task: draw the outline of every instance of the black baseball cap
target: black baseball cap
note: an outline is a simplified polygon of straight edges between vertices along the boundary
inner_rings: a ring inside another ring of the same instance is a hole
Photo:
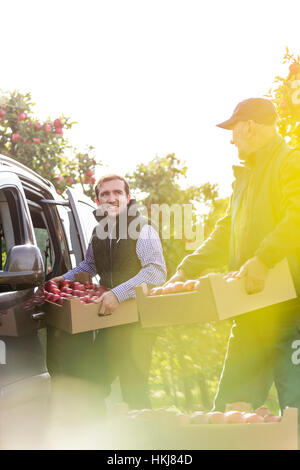
[[[250,98],[239,103],[234,110],[232,116],[227,120],[217,125],[218,127],[226,129],[231,130],[236,123],[240,121],[245,121],[252,120],[257,123],[261,124],[270,125],[274,124],[278,118],[278,116],[274,104],[270,100],[262,98]]]

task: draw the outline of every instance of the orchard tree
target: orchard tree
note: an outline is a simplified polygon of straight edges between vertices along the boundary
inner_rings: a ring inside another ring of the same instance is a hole
[[[29,93],[24,94],[14,91],[0,94],[0,153],[14,159],[27,166],[52,182],[55,186],[59,195],[63,193],[66,187],[80,184],[85,193],[94,199],[95,169],[101,162],[97,163],[91,146],[83,153],[74,150],[71,157],[66,155],[71,148],[64,134],[66,130],[71,129],[74,124],[69,118],[63,115],[43,122],[35,117],[33,112],[34,104]]]
[[[288,142],[293,147],[300,148],[300,56],[296,56],[290,53],[288,47],[282,62],[288,64],[289,68],[286,77],[275,77],[275,87],[268,92],[275,105],[280,119],[279,124],[279,132]]]

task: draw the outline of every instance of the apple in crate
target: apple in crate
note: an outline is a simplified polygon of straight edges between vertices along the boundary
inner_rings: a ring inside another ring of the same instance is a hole
[[[245,423],[245,418],[243,413],[239,411],[235,411],[231,410],[233,411],[229,411],[224,414],[225,418],[225,423],[228,424],[240,424]]]
[[[63,293],[72,294],[73,290],[72,288],[65,286],[61,288],[61,292]]]
[[[248,423],[264,423],[264,419],[263,416],[259,415],[255,413],[246,413],[244,416],[245,422]]]
[[[73,295],[77,297],[81,297],[85,296],[85,292],[81,290],[73,290]]]
[[[272,414],[268,414],[264,416],[264,422],[267,423],[280,422],[280,417]]]
[[[211,424],[225,424],[225,417],[224,413],[217,411],[213,412],[211,412],[207,413],[208,418],[208,422]]]
[[[73,285],[73,289],[79,291],[79,290],[81,291],[85,291],[85,287],[82,283],[78,282],[74,282]]]
[[[257,409],[256,408],[255,413],[263,417],[267,415],[270,415],[271,414],[270,410],[266,407],[261,407]]]
[[[195,280],[188,280],[184,283],[183,288],[183,290],[186,291],[193,291],[195,287],[195,285],[197,281]]]
[[[209,419],[208,415],[200,411],[195,411],[191,416],[190,420],[192,424],[208,424],[209,420]]]
[[[173,284],[172,289],[173,293],[177,293],[184,292],[185,288],[184,290],[184,282],[183,282],[178,281]]]

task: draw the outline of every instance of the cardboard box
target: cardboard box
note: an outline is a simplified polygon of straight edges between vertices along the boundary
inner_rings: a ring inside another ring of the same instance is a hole
[[[117,309],[110,315],[100,316],[98,314],[100,308],[100,304],[89,304],[83,305],[78,298],[64,299],[62,306],[48,301],[46,301],[46,314],[47,324],[72,334],[104,328],[116,326],[123,324],[137,322],[139,318],[135,299],[127,300],[121,303]]]
[[[130,299],[120,303],[116,310],[111,315],[99,316],[100,304],[82,304],[79,298],[72,298],[70,299],[64,299],[62,305],[47,301],[45,301],[46,320],[49,325],[67,332],[73,334],[104,328],[116,326],[124,324],[137,322],[139,318],[135,299]],[[80,273],[75,276],[75,280],[79,282],[85,282],[91,279],[87,273]]]
[[[173,420],[164,420],[160,422],[156,422],[152,420],[145,421],[128,419],[126,427],[127,433],[127,439],[122,439],[118,442],[119,448],[128,449],[157,449],[180,450],[297,450],[298,446],[298,412],[297,408],[285,408],[281,421],[276,423],[246,424],[192,424],[184,425],[174,424]]]
[[[223,279],[223,275],[219,273],[209,274],[201,278],[199,291],[162,295],[149,297],[146,284],[136,287],[136,298],[142,326],[147,327],[154,327],[192,323],[207,322],[226,319],[296,298],[297,296],[287,260],[285,259],[269,271],[264,290],[256,294],[248,295],[245,290],[245,278],[228,282]]]

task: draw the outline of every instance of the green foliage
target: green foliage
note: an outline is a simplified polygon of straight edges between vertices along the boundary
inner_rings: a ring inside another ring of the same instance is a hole
[[[275,77],[275,87],[270,90],[268,95],[273,101],[276,107],[280,119],[279,124],[279,132],[288,142],[291,146],[300,149],[300,56],[296,56],[290,53],[287,47],[283,62],[284,64],[289,64],[289,70],[286,77]]]
[[[65,131],[71,129],[74,124],[69,118],[63,115],[53,120],[49,118],[43,123],[36,119],[33,113],[34,104],[31,99],[30,93],[24,94],[14,91],[0,94],[0,153],[15,159],[49,180],[55,185],[59,194],[63,192],[67,186],[71,187],[80,183],[84,193],[94,199],[94,174],[96,165],[101,165],[101,161],[97,163],[95,157],[90,155],[94,149],[90,145],[85,153],[81,153],[74,149],[71,157],[66,156],[66,152],[71,148],[64,135]]]

